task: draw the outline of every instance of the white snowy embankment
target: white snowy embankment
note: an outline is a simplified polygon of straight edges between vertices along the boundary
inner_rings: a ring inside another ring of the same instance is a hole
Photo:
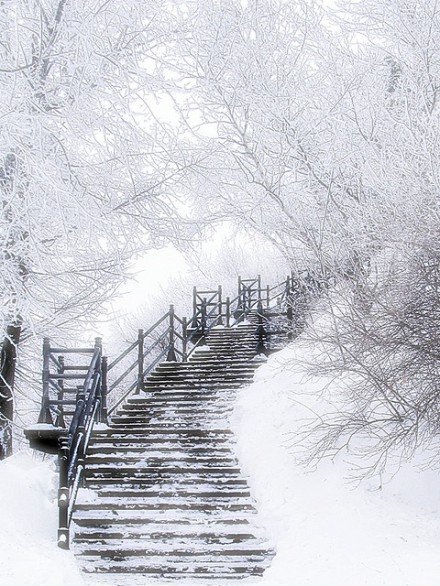
[[[327,381],[308,378],[299,364],[312,354],[300,337],[295,343],[270,358],[257,372],[254,383],[241,391],[232,421],[239,440],[238,445],[242,468],[249,476],[254,495],[257,499],[261,522],[277,550],[277,555],[262,581],[258,581],[260,586],[430,586],[437,584],[440,572],[440,478],[437,472],[419,470],[414,463],[404,465],[391,481],[378,490],[380,480],[364,482],[356,488],[346,480],[349,469],[342,455],[335,462],[323,461],[316,471],[307,472],[296,463],[288,447],[309,411],[307,406],[315,407],[316,398]],[[72,553],[59,550],[56,545],[57,518],[56,491],[57,478],[52,460],[41,462],[25,452],[0,463],[0,583],[12,586],[81,586],[85,584]],[[101,578],[94,578],[92,586],[99,586]]]
[[[432,586],[439,583],[440,567],[440,477],[437,471],[420,471],[414,463],[403,465],[393,479],[380,488],[378,480],[365,481],[358,487],[347,481],[349,468],[342,455],[335,462],[323,461],[314,472],[297,465],[289,447],[309,410],[326,381],[310,378],[298,364],[311,357],[311,349],[300,339],[272,357],[257,372],[254,383],[241,392],[233,417],[233,425],[239,440],[239,452],[242,468],[250,477],[250,483],[261,514],[261,522],[277,550],[277,554],[260,584],[266,586],[337,586]]]
[[[53,460],[40,461],[28,453],[20,453],[0,463],[0,584],[11,586],[79,586],[84,584],[72,553],[59,549],[56,544],[58,513],[56,499],[56,487],[57,479]]]

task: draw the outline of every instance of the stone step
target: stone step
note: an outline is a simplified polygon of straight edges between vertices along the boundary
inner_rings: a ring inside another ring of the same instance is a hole
[[[118,415],[112,415],[112,425],[116,425],[116,422],[132,420],[136,418],[145,422],[151,421],[152,419],[166,421],[171,420],[175,421],[182,420],[187,420],[192,417],[204,418],[208,417],[212,422],[221,419],[226,420],[227,416],[233,411],[233,405],[229,406],[224,402],[221,408],[206,402],[205,404],[192,407],[180,407],[179,402],[175,404],[167,405],[155,405],[154,403],[147,405],[142,409],[135,409],[124,411],[121,410]]]
[[[156,395],[135,405],[133,404],[122,407],[113,417],[140,415],[149,415],[151,412],[163,414],[162,413],[172,412],[177,414],[182,413],[184,414],[191,411],[196,412],[201,412],[214,413],[222,411],[226,413],[233,411],[233,404],[225,398],[207,400],[209,399],[195,401],[190,399],[186,401],[186,397],[178,397],[175,402],[170,402],[167,398]]]
[[[211,526],[232,526],[244,526],[249,525],[251,520],[255,519],[255,512],[246,510],[233,511],[223,508],[215,508],[211,510],[202,512],[194,509],[180,510],[173,508],[153,510],[138,508],[116,509],[105,509],[101,510],[96,508],[76,511],[74,517],[75,524],[81,527],[86,526],[110,527],[115,524],[119,526],[142,525],[150,529],[161,526],[169,530],[171,528],[190,525],[192,531],[198,526],[206,531]]]
[[[197,487],[185,487],[179,488],[172,485],[167,485],[169,486],[159,490],[157,488],[151,489],[119,488],[103,488],[99,489],[99,496],[109,498],[135,498],[139,499],[166,498],[186,498],[191,500],[203,498],[206,499],[239,499],[250,498],[250,491],[233,487],[217,489],[210,489],[198,490]]]
[[[228,477],[224,478],[220,477],[214,478],[194,475],[191,477],[180,476],[166,481],[164,479],[150,478],[95,478],[85,479],[87,487],[93,490],[100,490],[106,487],[123,488],[138,490],[147,489],[157,490],[163,487],[169,487],[171,483],[176,488],[182,487],[185,488],[197,488],[201,487],[220,490],[249,488],[245,479],[241,477]]]
[[[165,478],[169,478],[173,475],[201,476],[205,475],[220,476],[240,476],[240,468],[228,465],[221,465],[217,463],[201,465],[193,463],[190,469],[183,467],[178,461],[173,465],[146,465],[141,467],[126,465],[114,466],[98,465],[94,464],[87,467],[85,473],[87,479],[92,477],[99,478],[106,477],[115,478],[119,477],[136,478],[154,476]]]
[[[88,451],[88,456],[93,456],[100,457],[104,459],[109,455],[123,457],[133,457],[136,455],[143,454],[148,457],[161,457],[165,454],[168,457],[174,456],[177,458],[183,455],[205,455],[208,457],[220,457],[226,454],[232,454],[233,452],[230,446],[222,447],[213,445],[208,447],[206,446],[183,446],[174,444],[165,444],[158,446],[143,445],[139,446],[116,446],[113,444],[102,444],[89,446]]]
[[[170,450],[207,449],[218,449],[231,451],[232,447],[230,436],[217,437],[209,439],[201,437],[186,438],[182,437],[173,437],[169,438],[162,435],[158,435],[146,437],[145,436],[127,437],[125,435],[121,437],[114,436],[111,442],[108,437],[94,438],[90,440],[89,448],[99,452],[101,446],[106,449],[111,448],[121,450],[129,450],[132,446],[136,451],[172,449]]]
[[[239,544],[248,542],[255,543],[265,543],[249,531],[237,532],[239,531],[230,532],[228,527],[224,532],[215,531],[207,532],[190,531],[186,526],[179,531],[173,527],[171,531],[160,530],[154,532],[148,527],[142,527],[130,526],[119,531],[114,528],[104,529],[98,530],[93,528],[88,530],[87,527],[77,531],[74,538],[75,543],[82,543],[93,542],[97,543],[118,541],[124,539],[141,539],[150,542],[159,542],[165,545],[175,543],[198,545],[202,543],[209,544]]]
[[[100,498],[98,503],[76,503],[74,509],[77,515],[85,511],[141,511],[157,512],[172,511],[180,512],[185,511],[192,511],[206,513],[221,511],[236,512],[256,512],[256,509],[250,503],[231,503],[228,498],[225,502],[214,502],[210,503],[204,502],[194,502],[176,499],[163,502],[148,502],[144,500],[137,502],[135,500],[117,499],[106,500]]]
[[[246,373],[247,374],[254,372],[253,363],[252,363],[246,368],[243,366],[238,366],[227,368],[223,365],[207,367],[201,362],[196,363],[169,363],[177,365],[173,368],[170,365],[169,367],[157,368],[149,377],[159,374],[161,375],[166,374],[178,374],[190,376],[196,376],[201,374],[199,373],[205,373],[210,376],[225,374],[234,375]],[[181,366],[185,364],[189,364],[191,366]]]
[[[85,511],[122,511],[124,512],[136,510],[165,512],[163,511],[193,511],[208,512],[224,510],[230,512],[255,512],[255,509],[248,497],[236,497],[232,499],[228,496],[220,497],[199,498],[193,497],[163,497],[161,493],[159,501],[157,497],[117,497],[113,496],[109,497],[104,496],[100,490],[98,499],[92,503],[85,503],[79,502],[75,504],[75,510],[78,515]]]
[[[156,379],[150,379],[149,381],[145,381],[143,387],[145,391],[159,392],[168,389],[172,390],[176,389],[183,390],[201,390],[214,391],[218,389],[223,390],[231,390],[236,389],[249,383],[253,378],[244,377],[240,379],[235,377],[229,379],[225,378],[214,380],[193,378],[195,379],[179,378],[174,379],[166,377],[159,377]]]
[[[156,547],[152,544],[133,540],[129,545],[124,547],[124,543],[99,544],[93,545],[84,544],[84,546],[75,548],[78,555],[102,557],[108,559],[119,559],[135,557],[158,558],[166,557],[168,563],[175,558],[174,561],[179,562],[183,559],[188,558],[199,560],[210,561],[214,558],[221,558],[226,560],[233,558],[241,558],[248,561],[264,561],[268,552],[267,548],[260,548],[253,544],[244,543],[241,547],[235,544],[216,547],[213,545],[200,545],[196,548],[190,546],[186,547],[167,546],[160,544],[163,548]]]
[[[145,382],[170,381],[189,381],[187,382],[200,381],[212,383],[234,380],[232,381],[242,381],[246,382],[254,376],[254,372],[244,373],[231,373],[224,371],[225,372],[214,373],[202,373],[184,372],[166,372],[168,373],[157,372],[149,376]]]
[[[233,406],[223,401],[218,403],[205,401],[203,405],[195,402],[191,405],[187,405],[180,402],[169,405],[168,402],[161,401],[157,402],[153,400],[142,407],[122,409],[117,414],[112,416],[113,419],[123,417],[131,417],[164,416],[171,414],[184,417],[190,414],[206,414],[210,416],[223,413],[226,414],[233,411]]]
[[[205,413],[210,414],[223,413],[227,414],[233,411],[233,406],[224,400],[218,401],[191,402],[179,401],[170,405],[167,400],[153,399],[141,405],[135,406],[126,406],[120,410],[113,417],[137,416],[145,416],[153,414],[160,415],[169,413],[180,414],[184,416],[189,413]]]
[[[212,344],[208,347],[206,347],[198,353],[198,358],[205,353],[214,353],[217,355],[225,355],[230,356],[236,358],[240,356],[251,356],[255,355],[255,349],[257,345],[257,341],[253,344],[248,346],[242,346],[242,345],[235,347],[233,345],[217,344]]]
[[[227,378],[219,377],[214,379],[210,378],[205,379],[201,377],[188,378],[184,377],[180,379],[175,380],[167,376],[152,378],[150,378],[144,381],[143,389],[149,390],[153,387],[159,389],[165,386],[171,386],[182,389],[204,389],[213,391],[217,389],[227,388],[236,388],[249,382],[249,377],[242,377],[242,379],[235,376]]]
[[[221,428],[203,429],[196,427],[191,427],[183,426],[180,428],[174,428],[170,429],[166,427],[154,426],[141,426],[137,429],[111,426],[106,430],[101,430],[94,432],[92,440],[96,441],[96,439],[102,437],[115,439],[122,438],[130,439],[126,436],[145,436],[148,431],[152,437],[160,435],[179,438],[179,436],[191,438],[196,437],[214,439],[218,436],[222,437],[233,436],[232,430]],[[146,437],[145,440],[148,441],[151,437]]]
[[[181,431],[197,429],[206,433],[206,426],[207,422],[197,418],[191,418],[187,420],[181,419],[169,419],[157,418],[147,423],[135,423],[137,422],[127,423],[122,422],[112,424],[113,429],[118,430],[124,430],[129,433],[140,432],[144,431],[145,433],[152,432],[158,433],[162,432],[165,434],[174,431],[180,432]],[[226,432],[226,429],[216,429],[219,433]],[[216,423],[224,423],[222,421]],[[213,424],[217,422],[214,421]]]
[[[116,563],[92,564],[90,563],[83,568],[84,572],[89,573],[121,575],[130,574],[139,574],[144,576],[157,577],[164,579],[181,579],[190,578],[206,580],[215,580],[219,585],[219,580],[225,581],[249,578],[256,576],[262,576],[266,568],[266,564],[257,565],[257,564],[250,566],[242,563],[234,564],[230,562],[222,564],[211,562],[199,562],[195,565],[184,561],[177,562],[170,566],[168,560],[166,563],[160,562],[157,565],[141,563]]]
[[[152,410],[157,413],[172,411],[176,413],[189,411],[190,410],[197,411],[216,412],[222,410],[228,412],[233,410],[233,404],[229,399],[229,397],[215,398],[199,400],[194,400],[190,397],[179,395],[169,397],[169,391],[167,391],[167,397],[163,397],[158,393],[137,403],[124,406],[113,416],[131,415],[137,413],[147,414]]]
[[[234,457],[226,457],[222,456],[218,457],[206,456],[190,456],[183,451],[182,456],[176,459],[163,455],[156,457],[146,454],[129,456],[125,453],[122,457],[105,455],[101,458],[96,456],[87,455],[86,460],[86,464],[88,468],[95,468],[95,465],[110,464],[114,463],[118,465],[131,466],[138,464],[140,468],[144,465],[151,466],[173,466],[185,464],[193,465],[194,464],[198,466],[202,464],[206,466],[214,465],[219,466],[227,465],[228,466],[237,465],[237,459]]]
[[[253,376],[228,377],[216,378],[203,377],[167,376],[159,376],[144,382],[144,392],[159,392],[166,389],[171,390],[181,390],[216,393],[218,391],[233,390],[246,385],[252,381]]]
[[[172,402],[174,400],[198,402],[210,401],[208,402],[220,401],[224,402],[228,399],[232,399],[231,393],[227,393],[229,389],[208,390],[204,391],[178,388],[173,388],[171,389],[164,389],[161,391],[154,391],[148,390],[141,398],[125,403],[128,405],[148,405],[153,401]]]
[[[195,378],[207,378],[207,379],[224,377],[231,378],[235,377],[239,378],[243,377],[247,378],[255,376],[255,367],[252,366],[247,369],[239,369],[229,370],[223,367],[214,370],[210,370],[198,368],[194,368],[190,370],[182,369],[165,369],[157,370],[155,374],[155,379],[159,376],[164,377],[172,376],[173,377],[189,377],[191,380]],[[150,380],[152,377],[148,377],[146,381]]]
[[[248,366],[253,363],[249,361],[249,358],[235,358],[227,357],[229,358],[204,357],[192,356],[188,362],[168,362],[169,365],[174,364],[178,365],[184,368],[183,364],[187,364],[190,366],[196,365],[208,368],[212,366],[222,366],[226,368],[229,366]]]

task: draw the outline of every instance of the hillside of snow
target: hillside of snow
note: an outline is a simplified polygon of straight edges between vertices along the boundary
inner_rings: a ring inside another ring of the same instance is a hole
[[[20,453],[0,463],[0,584],[11,586],[80,586],[84,583],[72,554],[58,548],[56,544],[58,518],[57,495],[57,478],[54,461],[50,458],[42,462],[40,457],[34,457],[29,453]]]
[[[420,469],[415,461],[403,464],[395,475],[367,480],[355,485],[350,480],[350,457],[344,451],[334,461],[324,460],[312,471],[299,462],[293,446],[305,419],[318,410],[325,411],[326,404],[321,392],[329,381],[309,377],[301,365],[314,354],[302,336],[288,347],[272,356],[257,371],[254,383],[239,392],[232,422],[238,438],[238,455],[256,500],[261,524],[277,551],[271,567],[257,583],[263,586],[367,586],[431,586],[437,583],[440,572],[440,480],[438,472]],[[81,586],[86,583],[96,586],[105,582],[103,578],[81,577],[72,553],[59,550],[56,545],[57,519],[56,491],[57,479],[54,462],[22,453],[0,463],[0,583],[12,586]],[[116,583],[109,578],[107,584]]]
[[[324,460],[313,470],[307,469],[299,460],[294,449],[296,435],[317,408],[325,410],[325,401],[317,399],[329,381],[309,377],[301,365],[312,356],[313,349],[300,337],[288,347],[272,356],[257,372],[254,383],[241,391],[234,414],[234,427],[239,439],[239,455],[243,471],[248,475],[262,523],[276,547],[277,555],[260,586],[361,586],[432,586],[437,583],[440,572],[440,477],[438,471],[419,469],[417,462],[403,463],[395,476],[367,480],[355,485],[350,478],[350,458],[342,452],[335,461]]]

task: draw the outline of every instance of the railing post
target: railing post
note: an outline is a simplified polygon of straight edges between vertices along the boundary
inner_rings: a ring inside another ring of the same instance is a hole
[[[270,306],[270,287],[271,286],[267,285],[266,290],[266,305],[268,309]]]
[[[286,301],[290,298],[291,292],[291,279],[289,274],[286,279],[286,287],[285,291]]]
[[[99,373],[98,385],[97,390],[96,399],[100,401],[100,406],[99,411],[97,414],[97,420],[99,421],[101,416],[102,400],[102,337],[96,337],[94,347],[99,350],[99,357],[97,365],[96,364],[97,373]],[[96,370],[95,375],[96,377]]]
[[[223,321],[222,310],[223,306],[222,299],[222,287],[223,286],[219,285],[218,290],[218,316],[217,325],[223,325]]]
[[[107,357],[102,357],[101,366],[101,395],[100,418],[100,422],[107,424],[108,422],[108,408],[107,403],[108,381],[108,361]]]
[[[288,341],[292,340],[293,336],[293,305],[292,300],[293,302],[292,295],[292,275],[288,275],[286,281],[286,314],[288,325]]]
[[[247,303],[249,295],[248,287],[247,286],[243,284],[242,287],[243,294],[242,307],[243,313],[246,314],[247,307]]]
[[[136,390],[135,394],[139,394],[143,387],[144,361],[144,330],[139,328],[138,333],[138,366],[137,383]]]
[[[169,347],[167,357],[167,361],[177,362],[177,359],[175,351],[175,333],[174,327],[175,329],[174,320],[174,305],[170,305],[169,316]]]
[[[68,478],[69,456],[69,449],[64,444],[59,451],[58,461],[59,463],[59,484],[58,497],[59,517],[58,540],[58,546],[63,549],[69,549],[70,545],[69,514],[69,483]]]
[[[187,335],[187,318],[183,316],[182,321],[182,354],[183,354],[182,359],[183,362],[187,362],[188,357],[187,352],[187,346],[188,342]]]
[[[262,354],[267,355],[267,349],[265,344],[267,336],[264,326],[263,313],[263,307],[261,301],[258,305],[258,317],[257,338],[258,340],[256,348],[256,354]]]
[[[53,421],[50,409],[49,381],[50,373],[50,342],[49,338],[43,338],[43,361],[42,380],[43,386],[42,405],[38,420],[39,423],[53,424]]]
[[[226,297],[226,327],[230,327],[231,313],[231,307],[230,296]]]
[[[194,285],[193,290],[193,318],[191,323],[191,327],[196,330],[199,324],[197,318],[197,309],[198,311],[197,302],[197,289]]]
[[[257,295],[258,305],[261,304],[262,299],[261,282],[261,275],[258,275],[257,279],[258,289]]]
[[[85,402],[84,403],[83,413],[80,418],[78,426],[78,436],[81,436],[81,440],[79,445],[77,461],[77,467],[78,469],[81,465],[84,469],[85,465],[85,455],[84,451],[85,439],[85,427],[84,422],[85,414],[85,404],[87,400],[85,393],[85,389],[83,385],[78,385],[77,390],[77,404],[81,401]]]
[[[201,308],[201,335],[204,339],[206,333],[207,323],[207,301],[206,297],[202,299]]]
[[[292,340],[293,336],[293,309],[290,301],[288,301],[287,311],[288,331],[288,341]]]
[[[58,412],[57,417],[55,422],[55,426],[65,428],[64,411],[64,407],[62,403],[64,399],[64,380],[60,378],[57,382],[58,384],[58,392],[57,396],[58,402]],[[63,356],[58,356],[58,360],[59,366],[57,370],[58,374],[63,375],[64,371],[65,360]]]

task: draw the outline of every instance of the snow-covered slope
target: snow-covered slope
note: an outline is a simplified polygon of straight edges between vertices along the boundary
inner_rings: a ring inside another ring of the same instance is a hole
[[[261,513],[261,522],[278,552],[263,580],[257,582],[262,586],[435,586],[440,572],[440,480],[438,472],[418,469],[415,463],[405,464],[389,483],[377,478],[355,486],[347,480],[350,466],[344,453],[334,462],[324,461],[312,472],[297,464],[289,446],[311,409],[325,410],[325,400],[316,398],[327,381],[307,378],[300,363],[311,356],[311,350],[300,337],[289,347],[271,357],[257,372],[254,383],[240,391],[233,419],[243,470],[247,473]],[[11,586],[82,586],[84,581],[70,552],[64,552],[56,547],[57,512],[56,499],[56,476],[52,460],[40,461],[27,454],[20,454],[0,463],[0,584]],[[102,579],[93,578],[86,583],[98,586]]]
[[[56,545],[56,539],[58,512],[56,501],[56,478],[53,460],[42,462],[23,452],[0,463],[0,584],[11,586],[81,586],[83,582],[72,554],[61,550]]]
[[[381,479],[365,481],[358,487],[347,481],[349,466],[342,454],[335,462],[323,461],[315,471],[306,470],[296,462],[289,445],[294,442],[295,434],[312,408],[316,409],[316,397],[328,381],[307,378],[299,363],[310,357],[310,348],[299,338],[294,344],[273,356],[257,371],[255,382],[241,392],[234,415],[234,426],[239,439],[240,458],[245,472],[250,475],[251,485],[261,513],[261,521],[270,532],[278,553],[262,582],[263,586],[333,586],[380,586],[431,586],[438,584],[440,572],[440,479],[438,472],[418,470],[415,463],[403,465],[397,474],[380,488]],[[318,408],[326,408],[321,400]]]

